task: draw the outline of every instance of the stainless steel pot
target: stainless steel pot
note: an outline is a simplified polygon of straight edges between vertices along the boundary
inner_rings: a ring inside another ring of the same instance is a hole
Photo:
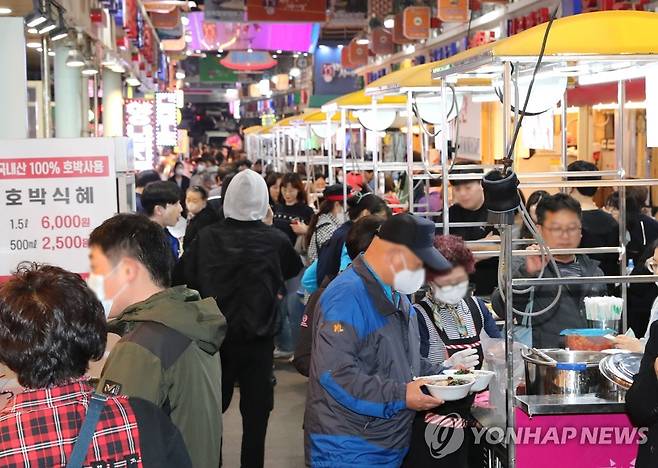
[[[522,356],[524,360],[526,377],[526,395],[566,395],[575,396],[592,393],[596,393],[600,391],[603,379],[599,370],[599,363],[606,355],[602,353],[585,351],[570,351],[559,349],[553,349],[539,350],[556,362],[547,361],[544,357],[530,349],[522,350]]]

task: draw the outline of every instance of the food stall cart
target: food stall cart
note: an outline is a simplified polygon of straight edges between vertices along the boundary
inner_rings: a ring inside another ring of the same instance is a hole
[[[609,74],[618,82],[618,114],[616,134],[616,169],[614,178],[594,181],[568,180],[569,174],[559,174],[564,180],[557,180],[541,175],[538,181],[522,183],[519,188],[600,186],[619,187],[620,199],[619,244],[621,275],[612,277],[540,278],[511,278],[511,257],[528,254],[524,250],[514,251],[511,230],[513,212],[499,213],[489,219],[501,231],[499,286],[508,299],[518,289],[544,285],[557,285],[561,288],[571,284],[620,283],[624,302],[622,330],[626,330],[626,300],[628,283],[657,281],[655,276],[626,276],[625,187],[632,185],[658,185],[658,179],[627,180],[623,163],[623,121],[625,97],[624,81],[641,67],[658,61],[658,39],[653,32],[658,26],[658,16],[653,13],[629,11],[615,11],[583,14],[553,21],[523,32],[513,37],[473,49],[435,64],[432,77],[441,83],[441,96],[447,96],[448,84],[459,80],[487,76],[493,84],[483,92],[499,94],[503,105],[502,129],[504,161],[508,166],[517,167],[518,161],[514,159],[514,145],[523,117],[521,109],[529,102],[528,94],[544,97],[554,82],[568,83],[585,76]],[[539,375],[544,377],[537,395],[517,395],[514,368],[520,358],[514,352],[514,313],[512,301],[506,301],[506,380],[503,384],[506,394],[505,429],[515,433],[544,434],[539,438],[502,438],[507,454],[496,462],[511,467],[573,467],[632,466],[641,436],[630,424],[624,412],[623,400],[598,393],[585,393],[595,387],[583,389],[582,382],[588,372],[600,376],[601,357],[592,352],[587,356],[563,350],[547,357],[545,352],[525,352],[526,382]],[[448,138],[442,138],[442,158],[444,187],[447,180]],[[548,110],[552,110],[558,100],[562,100],[562,112],[566,113],[566,100],[557,95]],[[528,91],[535,79],[549,83]],[[448,121],[444,119],[441,130],[448,134]],[[486,421],[485,425],[496,426],[502,421]],[[587,253],[580,248],[565,253]],[[546,248],[546,255],[559,253]],[[449,222],[446,211],[444,226]]]

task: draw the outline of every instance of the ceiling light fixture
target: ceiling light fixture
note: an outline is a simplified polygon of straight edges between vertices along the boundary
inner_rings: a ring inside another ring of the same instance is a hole
[[[137,87],[141,85],[141,84],[140,80],[133,75],[131,74],[126,80],[126,82],[129,86],[133,87]]]
[[[0,15],[8,15],[12,13],[12,9],[7,7],[0,7]]]
[[[48,52],[48,56],[52,57],[56,56],[56,52],[53,50],[49,50]]]
[[[57,24],[53,21],[49,19],[43,23],[39,26],[38,30],[38,34],[40,35],[44,35],[57,28]]]
[[[34,28],[40,25],[49,19],[36,7],[35,10],[27,16],[25,18],[25,23],[28,28]]]
[[[175,73],[176,80],[184,80],[186,76],[185,72],[181,70],[180,70]]]
[[[253,53],[253,49],[251,47],[247,49],[248,54],[249,53]]]
[[[365,34],[364,35],[363,33],[358,36],[357,35],[356,44],[359,45],[368,45],[370,42],[368,38]]]
[[[86,61],[84,66],[81,71],[82,75],[87,76],[92,76],[97,74],[98,73],[98,69],[97,68],[91,60],[87,60],[89,61]]]
[[[384,20],[383,24],[385,28],[389,29],[393,29],[395,25],[395,20],[394,16],[389,16]]]
[[[58,24],[56,28],[50,33],[50,38],[52,42],[57,41],[68,37],[68,29],[65,23],[62,11],[58,9]]]
[[[301,69],[297,67],[290,68],[289,75],[294,78],[299,78],[297,77],[301,76]]]
[[[69,51],[67,61],[66,60],[66,65],[70,67],[75,68],[83,67],[86,63],[83,61],[81,56],[77,49],[73,49]]]
[[[38,34],[38,30],[35,28],[30,28],[26,31],[30,34]]]
[[[27,48],[36,49],[42,46],[40,42],[29,41],[31,42],[27,42],[26,45]]]
[[[283,51],[280,49],[279,48],[276,52],[278,53],[276,54],[281,54]]]

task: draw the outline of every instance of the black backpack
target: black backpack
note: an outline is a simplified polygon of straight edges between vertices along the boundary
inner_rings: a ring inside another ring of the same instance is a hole
[[[317,290],[310,296],[305,308],[300,325],[300,331],[297,345],[294,354],[293,364],[300,374],[308,377],[310,368],[314,331],[314,317],[317,304],[322,294],[332,280],[327,276]]]

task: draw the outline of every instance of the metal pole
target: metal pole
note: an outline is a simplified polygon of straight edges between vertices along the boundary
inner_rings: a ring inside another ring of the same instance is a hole
[[[407,95],[406,109],[407,115],[407,139],[406,143],[407,169],[408,199],[409,207],[409,211],[413,213],[414,195],[413,160],[413,109],[412,105],[413,101],[413,93],[408,90]]]
[[[503,267],[505,272],[504,279],[505,283],[504,285],[506,301],[506,368],[507,374],[506,403],[507,428],[513,430],[515,426],[515,411],[514,400],[515,396],[514,379],[514,325],[512,278],[511,274],[512,268],[512,225],[506,225],[502,231],[503,237]],[[515,468],[515,447],[513,439],[508,440],[508,468]]]
[[[658,276],[654,275],[635,275],[631,276],[625,275],[619,276],[574,277],[552,278],[520,278],[512,280],[512,285],[520,287],[536,286],[557,285],[588,284],[600,284],[617,283],[626,284],[649,283],[654,283],[658,280]]]
[[[623,156],[624,150],[624,107],[626,98],[625,85],[625,81],[618,81],[618,113],[617,126],[615,134],[615,149],[617,170],[619,171],[619,178],[624,180],[626,172],[624,166]],[[619,240],[621,248],[626,246],[626,223],[627,219],[626,208],[626,188],[623,184],[619,189]],[[627,327],[627,298],[628,292],[626,283],[621,283],[621,290],[623,303],[622,316],[622,332],[626,333]],[[625,248],[623,248],[620,257],[620,270],[622,276],[627,275],[627,257]]]
[[[511,75],[511,62],[505,62],[503,72],[503,104],[502,102],[503,110],[502,114],[503,126],[503,147],[505,158],[509,150],[510,140],[510,122],[509,118],[510,106],[510,97]]]
[[[449,176],[448,153],[449,149],[448,144],[448,127],[447,114],[448,110],[447,101],[447,89],[446,80],[442,78],[441,85],[441,104],[442,108],[441,123],[441,164],[442,168],[441,173],[442,178],[443,208],[442,223],[443,221],[443,234],[448,236],[450,227],[449,222],[449,205],[448,201],[449,197]]]
[[[41,38],[41,48],[42,46],[41,59],[42,85],[42,100],[44,120],[44,132],[45,138],[50,138],[52,135],[51,101],[50,86],[50,71],[48,49],[49,51],[49,40],[48,35],[43,35]]]
[[[512,225],[506,225],[502,231],[503,237],[503,267],[505,284],[499,286],[505,289],[506,305],[506,315],[505,319],[506,325],[506,370],[507,374],[506,403],[506,426],[508,430],[514,430],[515,425],[514,404],[515,393],[513,372],[514,366],[514,340],[513,331],[514,325],[512,279]],[[510,146],[510,121],[509,117],[510,107],[511,79],[511,62],[505,62],[503,73],[503,111],[504,155],[507,157]],[[508,468],[515,468],[515,449],[514,442],[511,438],[507,443],[508,461]]]
[[[99,118],[100,114],[99,103],[99,89],[98,74],[93,76],[94,94],[93,104],[94,120],[94,137],[100,137],[99,130]]]
[[[567,143],[567,108],[568,104],[567,97],[567,91],[565,90],[562,100],[561,107],[561,147],[562,169],[563,171],[567,171],[568,164]],[[562,192],[567,193],[567,189],[563,187]],[[567,180],[564,177],[563,180]]]

